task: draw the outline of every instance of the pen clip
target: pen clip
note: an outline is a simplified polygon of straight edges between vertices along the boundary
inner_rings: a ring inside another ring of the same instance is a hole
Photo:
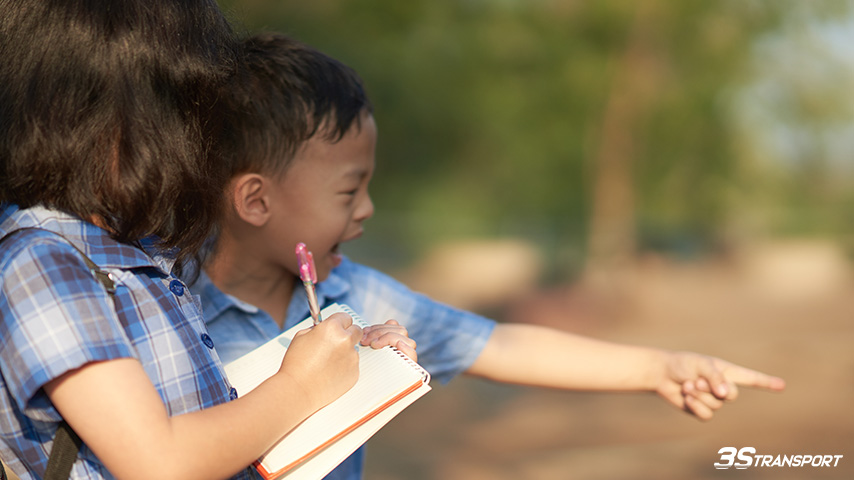
[[[314,283],[312,280],[310,265],[306,263],[300,265],[299,269],[300,273],[300,279],[305,283]]]

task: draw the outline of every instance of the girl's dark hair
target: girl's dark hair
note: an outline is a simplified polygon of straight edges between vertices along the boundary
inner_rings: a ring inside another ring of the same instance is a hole
[[[307,45],[282,34],[262,33],[250,37],[243,41],[242,63],[234,82],[223,95],[221,105],[225,110],[222,117],[227,119],[221,146],[224,156],[228,158],[232,175],[247,171],[259,171],[269,173],[282,173],[298,148],[316,134],[321,134],[333,142],[340,140],[354,123],[359,127],[360,115],[373,110],[360,78],[353,69]]]
[[[211,155],[212,136],[219,130],[210,112],[220,87],[233,74],[238,46],[228,23],[213,0],[0,0],[0,200],[24,207],[42,205],[71,213],[84,219],[101,218],[116,240],[126,242],[157,234],[164,248],[181,247],[181,259],[202,244],[220,215],[227,172]]]

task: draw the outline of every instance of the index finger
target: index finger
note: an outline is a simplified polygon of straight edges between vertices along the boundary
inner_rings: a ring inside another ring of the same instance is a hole
[[[735,384],[755,388],[759,388],[772,391],[781,391],[785,389],[785,382],[782,378],[770,375],[751,369],[732,364],[727,364],[724,369],[724,374],[727,379]]]

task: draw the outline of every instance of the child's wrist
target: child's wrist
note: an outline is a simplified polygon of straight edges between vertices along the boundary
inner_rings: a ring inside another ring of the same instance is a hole
[[[666,383],[668,376],[669,366],[673,359],[674,352],[667,350],[653,348],[649,350],[648,368],[646,370],[646,375],[644,379],[642,389],[646,391],[658,392],[664,383]]]
[[[313,398],[310,392],[301,381],[286,371],[280,371],[268,380],[271,384],[270,386],[274,393],[274,404],[278,409],[282,405],[287,405],[290,411],[301,414],[304,419],[323,406],[319,400]]]

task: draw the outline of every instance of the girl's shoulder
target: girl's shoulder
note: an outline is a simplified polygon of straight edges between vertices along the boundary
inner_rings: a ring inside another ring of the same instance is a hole
[[[67,240],[58,234],[49,230],[40,228],[25,227],[5,233],[0,231],[0,265],[5,270],[9,263],[24,256],[33,258],[33,259],[56,255],[62,255],[75,252],[76,248]]]

